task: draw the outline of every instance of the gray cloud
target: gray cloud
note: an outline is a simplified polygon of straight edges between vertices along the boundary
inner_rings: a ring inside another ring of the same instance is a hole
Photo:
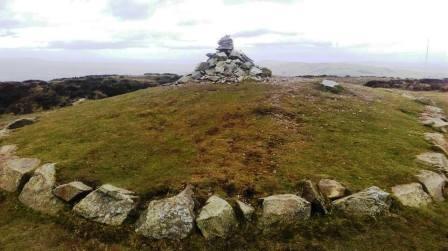
[[[274,31],[266,29],[259,29],[257,30],[243,31],[235,33],[232,36],[236,38],[258,37],[259,36],[271,34],[285,36],[294,36],[298,35],[298,33],[292,32],[284,32]]]

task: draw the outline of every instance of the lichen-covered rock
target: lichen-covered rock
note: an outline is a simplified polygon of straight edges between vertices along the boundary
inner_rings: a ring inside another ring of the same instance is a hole
[[[391,205],[391,201],[390,194],[386,192],[375,186],[373,186],[362,191],[340,199],[333,201],[333,205],[335,209],[340,211],[348,215],[357,215],[376,216],[388,213]]]
[[[31,179],[27,182],[22,191],[18,199],[25,205],[37,211],[48,214],[53,215],[57,214],[63,207],[63,203],[59,199],[55,197],[52,191],[55,185],[56,180],[55,175],[56,175],[55,164],[46,164],[36,169]]]
[[[74,212],[87,219],[108,225],[118,226],[122,224],[126,219],[131,211],[135,208],[138,198],[134,192],[130,191],[107,184],[105,184],[93,192],[88,195],[73,208]]]
[[[411,183],[409,184],[399,185],[392,187],[392,192],[395,197],[405,206],[414,207],[418,208],[421,207],[428,205],[432,201],[430,196],[424,191],[422,185],[418,183]]]
[[[146,237],[157,239],[176,239],[176,240],[185,238],[190,234],[194,227],[194,219],[195,221],[194,208],[193,191],[190,185],[187,188],[179,194],[173,197],[159,200],[151,201],[148,206],[146,211],[141,216],[137,224],[136,232]]]
[[[202,208],[200,213],[196,221],[198,227],[205,238],[208,239],[217,238],[215,237],[224,238],[229,237],[232,233],[238,226],[238,222],[234,211],[231,205],[226,201],[215,195],[207,199],[206,205]]]
[[[326,179],[321,179],[318,184],[319,190],[326,198],[331,199],[335,199],[340,198],[344,196],[346,192],[346,188],[340,183],[334,180]]]
[[[238,208],[242,214],[246,221],[251,221],[254,213],[255,212],[255,208],[250,205],[243,202],[239,200],[237,200],[236,203],[238,207]]]
[[[439,151],[443,152],[447,157],[448,155],[448,142],[443,134],[439,133],[425,133],[424,138],[425,136],[425,140],[426,140],[432,144],[433,144],[433,147]]]
[[[279,195],[275,195],[263,198],[262,206],[263,208],[261,217],[259,220],[259,227],[266,231],[271,231],[277,229],[282,229],[286,227],[292,226],[300,221],[310,218],[311,212],[311,203],[300,197],[296,195],[290,194],[281,194]]]
[[[6,146],[1,146],[0,149],[0,155],[7,156],[11,156],[15,154],[18,148],[17,149],[17,145],[4,145]]]
[[[303,180],[299,182],[298,187],[299,188],[298,195],[306,200],[311,203],[312,207],[312,212],[318,213],[321,214],[327,214],[328,212],[327,208],[327,204],[324,198],[315,185],[311,180]]]
[[[29,125],[30,125],[36,122],[36,118],[32,117],[28,118],[24,118],[18,119],[8,124],[5,128],[6,129],[11,130],[23,127]]]
[[[429,152],[431,153],[424,153],[417,156],[417,158],[418,162],[426,166],[438,168],[440,170],[444,171],[448,171],[448,160],[445,156],[444,154],[438,153],[433,153]]]
[[[445,176],[431,171],[425,170],[421,170],[416,176],[416,177],[420,183],[422,183],[425,188],[431,196],[435,201],[444,201],[443,190],[447,181],[446,177]]]
[[[67,184],[64,184],[57,187],[53,190],[53,194],[57,196],[59,198],[67,202],[71,202],[77,199],[79,199],[80,196],[85,195],[93,190],[90,186],[88,186],[83,183],[78,181],[74,181]]]
[[[29,177],[32,173],[40,164],[40,160],[33,158],[7,158],[4,162],[0,163],[0,189],[10,192],[16,192],[20,186],[24,184],[24,183]]]

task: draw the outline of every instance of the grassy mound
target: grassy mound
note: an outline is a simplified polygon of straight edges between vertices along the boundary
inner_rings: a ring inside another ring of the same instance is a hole
[[[184,184],[192,183],[198,188],[200,200],[205,199],[209,193],[216,192],[226,197],[240,196],[254,198],[274,193],[293,192],[299,179],[308,178],[317,181],[321,178],[334,178],[356,191],[375,184],[387,190],[393,185],[413,181],[412,176],[420,167],[415,163],[415,156],[431,148],[422,136],[428,129],[418,124],[418,116],[424,107],[393,92],[350,85],[345,85],[345,91],[339,94],[320,91],[316,83],[276,85],[248,83],[237,85],[195,85],[183,87],[154,88],[40,114],[40,122],[12,133],[10,137],[0,140],[1,144],[13,143],[19,145],[19,155],[38,157],[44,162],[58,162],[58,182],[80,180],[93,185],[109,183],[136,191],[146,200],[177,190]],[[342,218],[315,219],[284,237],[256,238],[246,229],[246,235],[237,237],[234,242],[214,243],[223,247],[241,248],[247,250],[268,247],[272,249],[361,249],[367,244],[373,249],[395,249],[399,244],[405,249],[445,248],[448,222],[444,219],[448,206],[442,203],[425,210],[400,210],[401,217],[376,221],[354,221]],[[27,222],[33,226],[43,225],[41,218],[21,208],[9,209],[15,202],[8,198],[1,203],[3,219],[13,210],[16,215],[26,214]],[[185,242],[187,249],[214,249],[212,245],[195,235]],[[141,242],[132,233],[130,237],[113,239],[110,243],[124,243],[131,246]],[[10,220],[8,228],[0,227],[0,234],[20,228],[21,220]],[[50,232],[60,231],[64,224],[49,227],[51,220],[44,219],[45,227]],[[448,108],[444,94],[429,94]],[[9,235],[3,235],[0,242],[7,240]]]

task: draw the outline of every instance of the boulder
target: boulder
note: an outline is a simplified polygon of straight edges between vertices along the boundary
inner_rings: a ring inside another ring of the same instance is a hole
[[[18,148],[17,145],[4,145],[6,146],[1,146],[0,149],[0,155],[7,156],[11,156],[15,154]]]
[[[255,66],[254,66],[250,69],[249,74],[252,76],[257,76],[262,74],[263,73],[261,69],[259,67]]]
[[[448,160],[445,156],[444,154],[432,152],[427,152],[429,153],[424,153],[417,156],[417,161],[422,164],[431,167],[437,168],[441,170],[442,171],[448,171]]]
[[[193,80],[191,76],[191,74],[189,75],[185,75],[178,80],[177,83],[182,84],[188,83],[189,82]]]
[[[343,87],[338,83],[334,81],[328,80],[323,80],[321,83],[322,88],[325,90],[330,91],[336,93],[342,91]]]
[[[28,118],[24,118],[18,119],[8,124],[5,128],[6,129],[11,130],[23,127],[29,125],[30,125],[36,122],[36,118],[32,117]]]
[[[425,106],[424,112],[422,114],[420,118],[421,121],[423,125],[432,127],[434,129],[441,132],[447,132],[448,124],[448,120],[445,115],[442,109],[438,107],[432,106]]]
[[[202,77],[202,73],[200,71],[196,71],[191,74],[191,78],[194,80],[198,80]]]
[[[63,203],[59,199],[55,197],[52,191],[55,185],[56,179],[55,174],[56,176],[55,164],[46,164],[36,169],[32,177],[26,184],[20,194],[19,199],[23,204],[37,211],[48,214],[52,215],[56,215],[63,207]]]
[[[275,195],[267,197],[262,199],[263,201],[262,205],[263,209],[261,217],[259,221],[259,227],[266,231],[270,231],[276,229],[282,229],[293,225],[302,220],[306,220],[310,218],[311,212],[311,203],[300,197],[296,195],[290,194],[282,194],[280,195]]]
[[[219,61],[226,61],[228,58],[226,53],[222,52],[216,54],[216,59]]]
[[[298,195],[306,200],[311,203],[312,208],[312,212],[314,212],[320,214],[327,214],[328,212],[327,208],[327,204],[324,198],[315,185],[311,180],[303,180],[299,182],[298,187],[299,188]]]
[[[336,199],[340,198],[344,196],[346,192],[346,188],[340,183],[334,180],[326,179],[321,179],[318,184],[319,190],[326,198],[331,199]]]
[[[425,133],[424,137],[429,143],[433,144],[434,148],[442,152],[447,156],[448,156],[448,142],[443,134],[439,133]]]
[[[26,182],[29,177],[33,172],[40,164],[40,160],[33,158],[9,158],[2,163],[0,167],[0,188],[6,191],[11,192],[16,192],[19,188],[22,185]]]
[[[418,180],[424,187],[434,201],[444,201],[443,190],[447,181],[445,176],[431,171],[426,170],[422,170],[415,176]]]
[[[141,216],[137,224],[136,232],[146,237],[157,239],[173,239],[177,240],[185,238],[190,234],[194,227],[194,222],[195,218],[194,211],[194,201],[192,197],[194,193],[190,185],[187,188],[179,194],[173,197],[159,200],[151,201],[146,210]]]
[[[255,208],[250,205],[243,202],[239,200],[237,200],[236,203],[238,208],[242,214],[246,221],[251,221],[254,213],[255,212]]]
[[[409,184],[399,185],[392,187],[392,192],[395,197],[405,206],[414,207],[419,208],[417,207],[422,207],[428,205],[432,201],[430,196],[424,191],[422,185],[418,183],[413,183]]]
[[[335,209],[344,213],[348,215],[367,216],[376,216],[388,213],[391,205],[391,201],[390,194],[386,192],[375,186],[373,186],[362,191],[340,199],[333,201],[333,205]]]
[[[64,201],[69,202],[70,202],[74,201],[87,194],[93,190],[90,186],[88,186],[83,183],[78,181],[74,181],[67,184],[64,184],[57,187],[53,190],[53,194]]]
[[[226,201],[215,195],[207,199],[206,205],[202,208],[198,217],[196,220],[197,225],[203,235],[206,239],[210,239],[218,237],[221,238],[225,238],[231,235],[233,231],[237,228],[238,224],[234,211],[230,204]]]
[[[88,195],[73,208],[74,212],[87,219],[108,225],[117,226],[122,224],[126,219],[131,211],[135,208],[138,198],[134,192],[130,191],[107,184],[105,184],[93,192]]]
[[[196,68],[195,71],[203,71],[207,70],[210,66],[209,63],[205,62],[200,63]]]

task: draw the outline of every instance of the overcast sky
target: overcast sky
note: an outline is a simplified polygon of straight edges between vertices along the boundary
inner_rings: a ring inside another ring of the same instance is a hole
[[[365,62],[424,63],[428,40],[430,45],[429,64],[448,64],[448,21],[447,17],[448,1],[444,0],[0,0],[0,59],[16,59],[24,58],[71,62],[157,62],[188,63],[203,59],[205,53],[213,51],[219,38],[226,34],[232,35],[236,46],[257,60],[299,61],[304,62]]]

